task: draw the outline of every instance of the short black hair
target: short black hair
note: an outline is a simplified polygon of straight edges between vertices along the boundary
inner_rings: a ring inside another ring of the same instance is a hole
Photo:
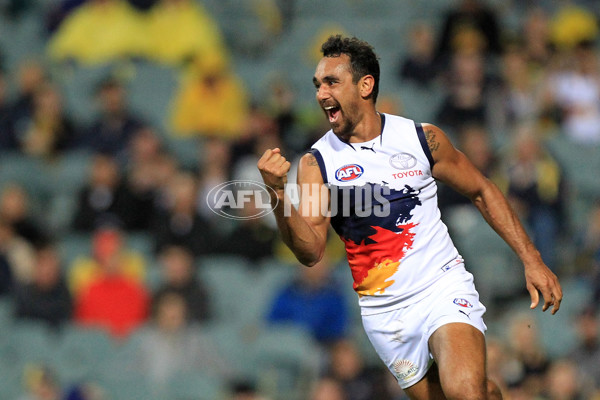
[[[375,83],[372,92],[373,102],[376,102],[379,90],[380,68],[378,58],[370,44],[355,37],[343,37],[339,34],[330,36],[323,44],[321,48],[324,57],[338,57],[342,54],[346,54],[350,59],[350,65],[353,78],[353,83],[357,83],[360,78],[366,75],[373,75]]]

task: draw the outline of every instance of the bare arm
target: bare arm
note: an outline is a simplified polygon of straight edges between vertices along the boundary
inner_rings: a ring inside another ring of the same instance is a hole
[[[526,283],[532,300],[531,308],[538,307],[540,291],[544,299],[543,312],[553,305],[552,314],[558,312],[562,298],[562,290],[557,278],[543,262],[540,255],[504,196],[495,184],[488,179],[468,160],[466,156],[452,145],[442,130],[432,124],[423,124],[425,135],[434,160],[433,174],[435,178],[440,180],[471,199],[488,223],[516,253],[524,264]]]
[[[282,239],[302,264],[312,266],[322,259],[325,248],[329,223],[329,218],[323,211],[327,210],[329,199],[328,192],[324,185],[320,170],[313,154],[306,154],[301,158],[298,171],[298,182],[300,190],[300,203],[298,209],[294,208],[289,197],[285,194],[285,185],[287,181],[287,174],[290,168],[290,164],[280,153],[279,149],[268,149],[257,163],[263,179],[264,183],[274,189],[276,194],[272,196],[271,202],[274,208],[274,213]]]

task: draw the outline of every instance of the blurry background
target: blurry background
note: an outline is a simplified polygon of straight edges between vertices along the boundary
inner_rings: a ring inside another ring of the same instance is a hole
[[[0,5],[0,399],[275,399],[348,400],[405,399],[389,373],[384,369],[362,331],[356,297],[341,247],[334,238],[323,262],[313,270],[300,267],[278,239],[273,218],[229,220],[212,213],[205,197],[216,184],[234,179],[261,180],[255,163],[266,148],[280,146],[288,159],[295,160],[329,128],[314,99],[312,77],[322,42],[331,34],[355,35],[375,46],[382,68],[378,109],[440,126],[472,161],[506,193],[551,269],[560,277],[565,296],[560,312],[553,316],[530,310],[520,262],[467,201],[440,185],[440,209],[487,308],[489,373],[512,399],[600,399],[599,303],[600,297],[600,118],[599,3],[595,1],[526,0],[396,0],[1,0]],[[239,216],[257,213],[249,203]]]

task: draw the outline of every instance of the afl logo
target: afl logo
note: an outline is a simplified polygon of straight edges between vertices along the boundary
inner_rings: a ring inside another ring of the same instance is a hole
[[[390,157],[389,162],[391,166],[397,169],[404,170],[410,169],[414,167],[417,163],[416,158],[412,155],[408,153],[396,153]]]
[[[473,306],[470,302],[463,298],[455,298],[453,301],[453,303],[461,307],[466,308],[473,308]]]
[[[354,180],[360,177],[364,172],[364,168],[357,164],[350,164],[344,166],[340,168],[335,172],[335,176],[338,181],[346,182]]]

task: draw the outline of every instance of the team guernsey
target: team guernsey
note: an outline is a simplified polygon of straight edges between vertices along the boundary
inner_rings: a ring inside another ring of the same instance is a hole
[[[330,130],[312,146],[311,152],[317,159],[325,184],[329,187],[331,206],[331,224],[344,243],[363,316],[384,312],[414,303],[426,295],[425,290],[443,276],[455,270],[464,269],[462,259],[451,240],[447,228],[441,220],[437,200],[437,186],[432,174],[433,159],[421,125],[402,117],[381,113],[382,129],[380,135],[371,141],[360,143],[348,143],[341,140]]]

